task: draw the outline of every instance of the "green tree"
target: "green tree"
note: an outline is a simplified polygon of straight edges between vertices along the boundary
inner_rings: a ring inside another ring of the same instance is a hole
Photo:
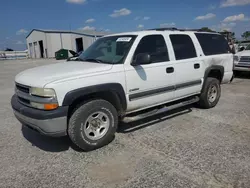
[[[250,31],[246,31],[241,35],[242,37],[243,38],[246,40],[250,37]]]

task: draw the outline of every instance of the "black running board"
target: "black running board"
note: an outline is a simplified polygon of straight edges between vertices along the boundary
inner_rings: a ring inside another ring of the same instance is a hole
[[[199,97],[197,96],[196,96],[192,98],[191,99],[180,102],[169,106],[165,106],[159,109],[155,109],[151,111],[134,116],[128,116],[123,118],[122,121],[122,122],[127,123],[136,121],[152,116],[156,115],[169,111],[185,106],[195,103],[199,101]]]

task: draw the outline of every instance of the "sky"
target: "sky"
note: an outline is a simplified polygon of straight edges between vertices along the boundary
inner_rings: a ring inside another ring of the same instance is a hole
[[[158,0],[7,0],[0,0],[0,50],[7,48],[11,48],[15,50],[22,50],[26,49],[26,37],[32,29],[76,30],[87,30],[108,31],[113,33],[140,30],[161,27],[171,27],[195,29],[203,27],[208,27],[214,30],[218,31],[226,29],[235,32],[238,39],[244,31],[250,30],[250,0]]]

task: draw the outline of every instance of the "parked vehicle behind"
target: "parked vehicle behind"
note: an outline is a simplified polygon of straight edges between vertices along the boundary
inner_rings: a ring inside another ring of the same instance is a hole
[[[245,71],[249,72],[250,70],[250,45],[248,45],[244,50],[237,53],[236,52],[234,59],[235,57],[235,62],[234,71],[236,75],[239,72]]]
[[[114,137],[119,121],[130,122],[193,103],[197,103],[203,108],[207,109],[216,106],[221,96],[221,84],[228,83],[233,75],[233,56],[227,42],[223,36],[217,33],[162,28],[145,31],[132,32],[109,35],[99,39],[78,57],[76,61],[55,64],[29,69],[18,74],[15,79],[16,85],[16,91],[11,100],[12,107],[17,118],[22,123],[43,134],[56,137],[68,135],[74,144],[86,151],[96,149],[110,143]]]

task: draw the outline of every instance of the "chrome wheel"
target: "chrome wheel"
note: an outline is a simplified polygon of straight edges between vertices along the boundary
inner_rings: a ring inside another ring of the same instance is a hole
[[[107,114],[106,114],[103,112],[99,111],[94,113],[89,116],[88,117],[85,123],[82,123],[81,127],[81,131],[84,132],[87,137],[88,138],[92,140],[97,140],[103,137],[107,132],[109,128],[110,122],[110,120]]]
[[[216,86],[215,85],[211,85],[209,88],[208,93],[208,100],[211,104],[212,103],[216,100],[218,94],[218,90]]]

